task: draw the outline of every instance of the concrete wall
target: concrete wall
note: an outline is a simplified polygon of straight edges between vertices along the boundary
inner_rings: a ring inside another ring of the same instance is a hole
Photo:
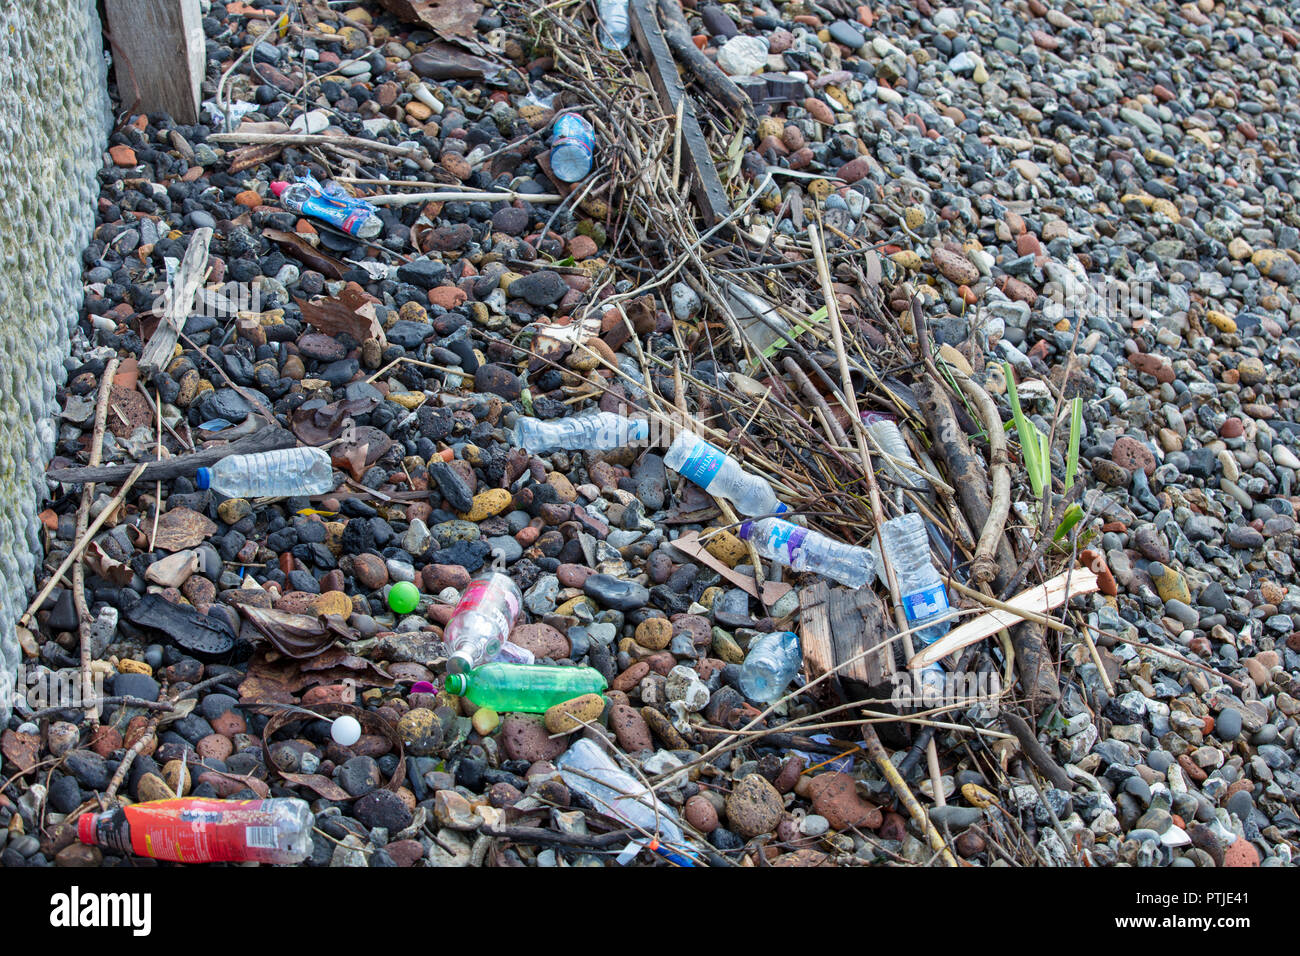
[[[29,600],[41,553],[37,512],[48,491],[43,475],[55,439],[56,390],[65,378],[64,362],[82,298],[81,256],[93,226],[98,190],[96,179],[111,122],[101,28],[94,0],[3,0],[0,4],[0,420],[0,718],[6,719],[20,654],[14,625]]]

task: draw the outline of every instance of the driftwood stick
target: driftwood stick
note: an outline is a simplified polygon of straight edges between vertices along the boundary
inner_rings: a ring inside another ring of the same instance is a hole
[[[1057,788],[1070,793],[1075,786],[1069,777],[1038,740],[1032,728],[1018,715],[1009,712],[1004,714],[1006,724],[1020,743],[1023,751],[1034,765]]]
[[[91,645],[90,628],[92,623],[85,596],[84,565],[79,559],[73,569],[73,595],[80,640],[80,681],[83,701],[94,697],[90,672]],[[90,466],[96,466],[100,463],[110,395],[114,379],[120,363],[114,357],[106,366],[100,381],[90,455]],[[89,521],[89,511],[94,499],[95,483],[88,483],[83,486],[81,500],[77,511],[75,539],[80,540],[85,534]],[[88,705],[84,715],[93,722],[95,715],[94,708]]]
[[[316,134],[264,133],[243,133],[235,132],[213,134],[206,138],[208,142],[223,143],[272,144],[282,146],[322,146],[336,149],[345,148],[368,150],[414,160],[422,169],[431,170],[434,164],[420,148],[394,145],[352,136],[340,136]]]
[[[694,43],[679,0],[658,0],[657,8],[664,37],[675,58],[696,78],[704,89],[724,106],[731,115],[739,119],[755,117],[753,102],[717,65],[708,59]]]
[[[143,467],[143,480],[168,480],[191,474],[198,468],[208,466],[229,455],[254,453],[292,447],[298,442],[292,433],[278,426],[265,426],[252,434],[233,442],[138,466],[127,464],[56,469],[47,472],[47,480],[70,484],[89,482],[117,482],[128,476],[138,467]]]

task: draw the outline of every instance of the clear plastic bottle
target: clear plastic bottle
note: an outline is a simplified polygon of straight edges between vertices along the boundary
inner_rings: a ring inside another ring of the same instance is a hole
[[[682,430],[675,438],[664,457],[665,464],[716,497],[723,497],[730,501],[740,513],[747,515],[783,514],[789,507],[779,501],[770,485],[764,478],[746,472],[741,465],[721,450],[688,430]]]
[[[920,471],[920,467],[915,460],[896,422],[888,418],[876,417],[864,425],[882,451]],[[900,468],[882,457],[879,461],[880,468],[894,481],[906,487],[916,490],[923,490],[928,486],[923,477],[915,471]],[[867,421],[868,415],[864,414],[863,419]]]
[[[252,454],[227,456],[211,467],[197,469],[196,484],[199,489],[210,489],[228,497],[238,498],[323,495],[334,490],[335,484],[330,456],[326,451],[315,447],[302,446]]]
[[[621,448],[649,437],[649,422],[644,419],[630,419],[614,413],[604,412],[597,414],[545,421],[527,417],[519,417],[511,436],[512,443],[535,455],[560,449],[597,451]]]
[[[500,712],[542,713],[554,705],[583,695],[602,692],[608,684],[602,674],[593,668],[581,666],[524,665],[493,661],[466,672],[451,673],[446,677],[445,688],[449,693],[466,697],[479,707],[488,707]]]
[[[767,634],[757,639],[751,644],[741,669],[739,680],[741,690],[751,700],[768,703],[779,699],[802,667],[803,660],[799,637],[792,631],[782,631]]]
[[[557,177],[566,182],[577,182],[585,178],[592,169],[595,144],[595,130],[585,118],[573,113],[564,113],[556,119],[553,128],[552,150],[550,156],[551,168]]]
[[[79,842],[160,860],[190,863],[224,862],[299,863],[311,855],[313,816],[307,801],[295,798],[235,801],[197,798],[181,798],[140,803],[102,813],[85,813],[77,820]]]
[[[752,541],[760,555],[797,571],[811,571],[853,588],[865,587],[876,578],[876,559],[869,549],[836,541],[815,531],[799,527],[779,517],[742,521],[737,534],[743,540]]]
[[[463,673],[491,660],[499,654],[520,612],[523,597],[518,587],[508,575],[493,570],[477,577],[466,587],[450,620],[444,630],[444,642],[452,653],[447,664],[449,674]]]
[[[629,5],[628,0],[598,0],[597,8],[602,26],[598,33],[600,43],[606,50],[622,50],[627,46],[630,40]]]
[[[620,768],[598,743],[585,737],[577,740],[554,762],[565,784],[573,792],[583,795],[603,814],[614,816],[651,834],[657,833],[660,840],[671,843],[680,843],[684,839],[675,811],[661,801],[638,780]]]
[[[925,523],[919,514],[909,513],[885,522],[880,530],[886,557],[894,569],[906,618],[910,626],[915,627],[930,619],[947,615],[950,609],[946,588],[932,562]],[[951,621],[943,621],[913,632],[912,641],[914,646],[928,646],[944,636],[951,627]],[[942,666],[937,662],[923,669],[926,683],[936,678],[942,686],[944,672]]]

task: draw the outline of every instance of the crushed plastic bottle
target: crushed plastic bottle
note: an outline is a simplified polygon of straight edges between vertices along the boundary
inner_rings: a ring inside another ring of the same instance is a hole
[[[742,540],[751,541],[760,555],[796,571],[811,571],[853,588],[867,586],[876,578],[876,559],[869,549],[836,541],[815,531],[800,527],[779,517],[742,521],[737,533]]]
[[[304,446],[244,455],[231,455],[220,460],[210,468],[198,468],[195,482],[199,489],[210,489],[231,498],[247,498],[281,496],[305,496],[326,494],[334,490],[335,484],[330,456],[326,451],[315,447]]]
[[[323,186],[308,173],[293,183],[275,181],[271,183],[271,191],[288,210],[323,221],[352,236],[367,239],[377,236],[383,230],[383,222],[378,218],[376,208],[368,202],[351,196],[338,185],[331,182]]]
[[[614,761],[596,742],[582,737],[554,762],[570,792],[581,794],[603,814],[614,817],[657,837],[657,841],[680,845],[684,840],[676,812],[660,800],[638,780],[618,767]],[[694,865],[690,859],[674,853],[679,864]],[[656,851],[668,855],[655,844]]]
[[[768,703],[779,699],[801,669],[803,660],[799,637],[793,631],[782,631],[767,634],[755,640],[750,646],[741,669],[739,680],[741,691],[751,700]]]
[[[448,693],[466,697],[479,707],[488,707],[500,712],[542,713],[554,705],[586,694],[601,693],[607,686],[604,676],[593,668],[581,666],[558,666],[514,664],[494,661],[465,672],[451,673],[446,677],[445,688]]]
[[[465,589],[450,620],[444,630],[444,641],[451,653],[447,665],[450,674],[466,672],[495,658],[500,652],[520,612],[523,597],[518,587],[508,575],[494,570],[474,578]]]
[[[649,435],[649,422],[644,419],[630,419],[614,413],[604,412],[596,414],[544,421],[528,417],[519,417],[511,436],[511,443],[535,455],[561,449],[595,451],[622,448],[638,441],[645,441]]]
[[[624,49],[630,43],[629,0],[598,0],[597,7],[601,24],[598,36],[601,44],[605,49],[615,51]]]
[[[102,813],[85,813],[77,820],[79,842],[154,859],[188,863],[228,862],[299,863],[311,855],[313,816],[307,801],[295,798],[235,801],[197,798],[182,798],[140,803]]]
[[[722,286],[724,295],[736,319],[739,329],[752,346],[760,353],[766,353],[767,349],[784,347],[788,344],[783,333],[791,334],[791,325],[780,313],[777,304],[755,295],[736,283],[723,279]]]
[[[880,531],[886,556],[894,569],[906,618],[910,626],[915,627],[929,620],[947,615],[950,609],[946,588],[931,560],[925,523],[919,514],[909,513],[885,522]],[[913,632],[912,639],[914,646],[928,646],[944,636],[951,627],[951,621],[941,621]],[[936,661],[923,670],[923,681],[928,685],[937,679],[937,686],[942,689],[944,682],[944,670]]]
[[[664,464],[716,497],[726,498],[743,514],[751,516],[785,513],[789,507],[779,501],[769,483],[763,478],[746,472],[741,465],[720,449],[688,430],[682,430],[675,438],[664,457]]]
[[[595,145],[595,133],[590,123],[578,114],[565,113],[556,119],[553,128],[552,150],[550,156],[551,167],[557,177],[566,182],[578,182],[585,178],[592,169]]]

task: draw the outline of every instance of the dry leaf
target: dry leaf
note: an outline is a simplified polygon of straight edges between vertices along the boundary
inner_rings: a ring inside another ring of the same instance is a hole
[[[39,750],[40,740],[38,735],[22,733],[7,729],[0,736],[0,752],[9,761],[20,770],[26,772],[36,765],[37,761],[36,756]]]
[[[346,333],[359,343],[371,338],[377,339],[382,348],[387,348],[387,340],[382,325],[376,317],[373,300],[354,286],[349,286],[336,298],[318,298],[310,302],[295,299],[302,312],[303,318],[310,325],[332,335]]]
[[[472,0],[381,0],[382,5],[399,17],[410,22],[422,22],[434,32],[446,38],[455,36],[470,37],[475,36],[475,25],[482,15],[483,7]]]
[[[344,264],[320,251],[296,233],[291,233],[273,229],[262,229],[262,235],[286,248],[289,253],[311,268],[332,279],[341,279],[346,269]]]

